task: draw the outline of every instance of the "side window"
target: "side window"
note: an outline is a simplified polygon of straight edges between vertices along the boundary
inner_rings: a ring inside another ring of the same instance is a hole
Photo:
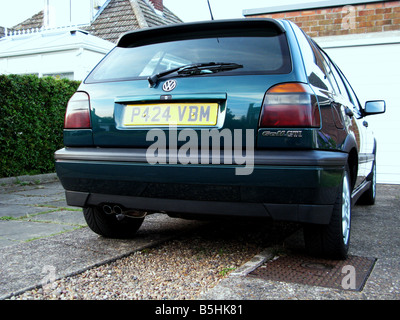
[[[338,81],[337,80],[333,71],[334,68],[329,58],[323,51],[319,50],[318,50],[324,59],[326,65],[326,69],[328,74],[328,78],[338,94],[340,94],[341,93]]]
[[[331,66],[331,69],[339,87],[340,91],[340,92],[344,98],[350,100],[348,101],[352,101],[351,97],[349,96],[348,91],[345,84],[344,84],[341,76],[336,68],[336,67],[333,63]]]
[[[315,51],[313,47],[309,41],[307,36],[301,29],[294,25],[293,24],[293,29],[296,35],[302,54],[309,82],[313,85],[327,91],[332,91],[332,88],[329,82],[321,59],[316,56]]]
[[[333,80],[337,84],[339,91],[342,95],[342,96],[350,101],[354,107],[354,111],[359,115],[357,116],[361,116],[360,106],[359,101],[351,86],[343,74],[331,61],[327,55],[322,52],[321,52],[324,56],[329,62],[330,69],[331,71],[331,75],[334,79]]]
[[[361,110],[359,101],[354,91],[351,86],[347,80],[344,76],[342,72],[343,78],[344,81],[350,97],[350,99],[352,103],[358,112],[361,114]]]
[[[334,92],[339,92],[338,87],[335,81],[332,77],[332,75],[330,67],[327,60],[324,57],[321,51],[310,41],[310,44],[312,47],[317,60],[317,63],[320,69],[323,70],[324,76],[325,74],[326,83],[329,83],[329,91]]]

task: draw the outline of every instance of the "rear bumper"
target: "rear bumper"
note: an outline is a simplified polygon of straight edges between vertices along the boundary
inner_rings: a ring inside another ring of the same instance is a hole
[[[251,175],[235,176],[236,165],[193,164],[185,165],[151,165],[145,161],[145,149],[66,148],[55,152],[57,174],[66,191],[68,205],[83,207],[101,205],[107,203],[118,204],[127,208],[148,211],[186,214],[256,217],[265,217],[280,220],[325,224],[329,222],[347,158],[347,154],[339,152],[319,151],[256,151],[254,155],[254,168]]]

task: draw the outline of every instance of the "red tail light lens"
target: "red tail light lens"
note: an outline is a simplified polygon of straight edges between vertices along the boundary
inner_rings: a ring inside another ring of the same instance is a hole
[[[88,94],[84,92],[76,92],[71,98],[68,103],[66,112],[65,116],[64,127],[66,129],[91,129],[90,112],[90,102]]]
[[[260,127],[269,128],[290,128],[294,127],[298,128],[305,127],[320,127],[320,115],[317,100],[312,90],[308,85],[300,83],[287,83],[277,85],[268,90],[264,99],[260,121]]]

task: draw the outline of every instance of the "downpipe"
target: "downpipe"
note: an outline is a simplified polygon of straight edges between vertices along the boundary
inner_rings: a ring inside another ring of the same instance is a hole
[[[108,215],[115,215],[117,220],[120,221],[126,217],[131,218],[144,218],[148,213],[144,211],[140,211],[132,209],[126,209],[123,207],[117,204],[111,205],[107,204],[102,207],[104,213]]]

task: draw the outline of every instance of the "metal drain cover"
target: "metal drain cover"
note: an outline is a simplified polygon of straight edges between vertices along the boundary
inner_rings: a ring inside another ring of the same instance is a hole
[[[247,275],[251,277],[255,277],[267,280],[279,281],[339,289],[361,291],[372,270],[376,260],[377,259],[364,257],[350,256],[345,260],[331,260],[315,258],[303,255],[285,255],[266,262],[256,269]]]

